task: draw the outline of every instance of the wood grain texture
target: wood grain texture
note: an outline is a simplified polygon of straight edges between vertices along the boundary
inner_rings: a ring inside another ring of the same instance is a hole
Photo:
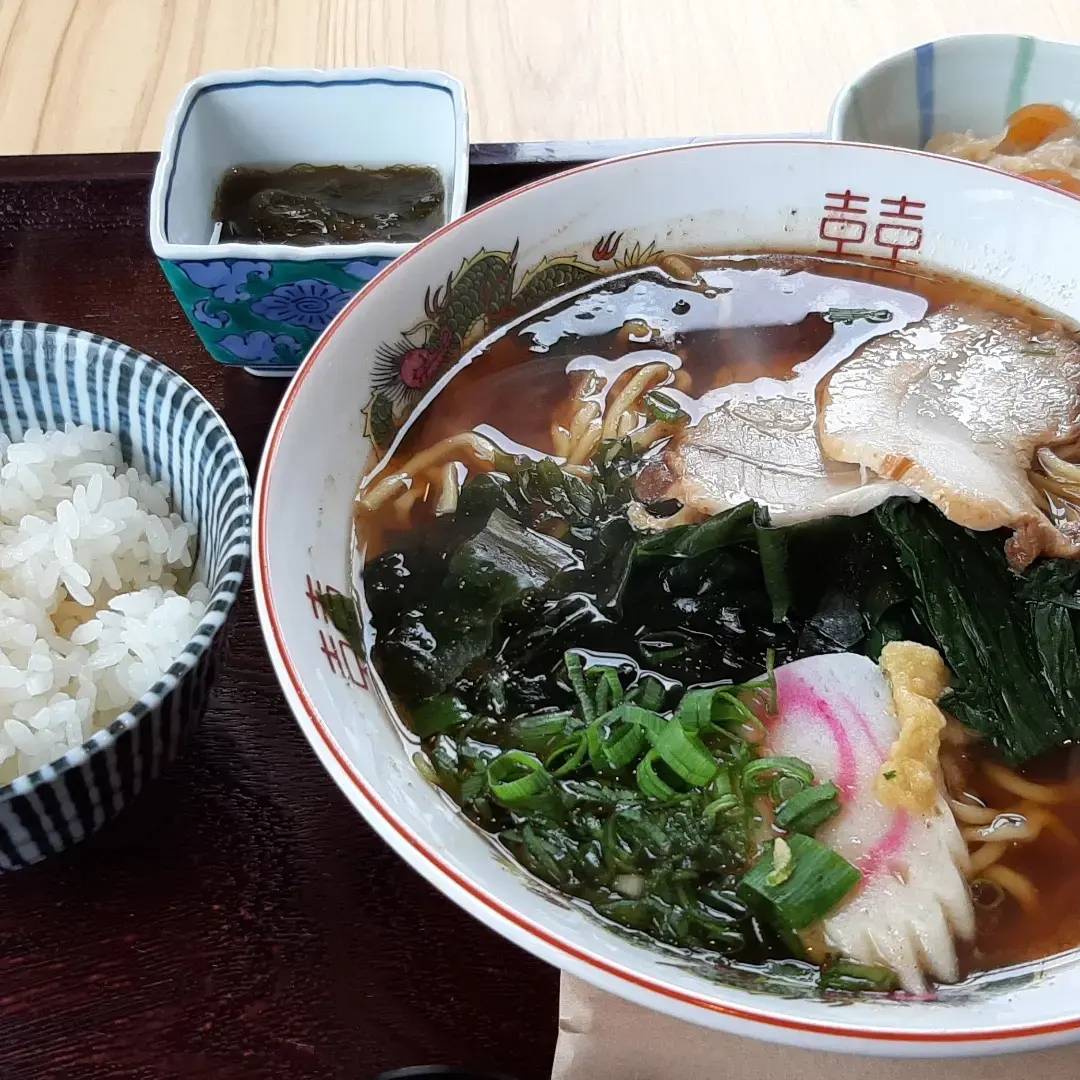
[[[383,1069],[432,1062],[463,1064],[533,1080],[548,1076],[556,1033],[557,973],[483,927],[424,882],[371,831],[330,781],[291,717],[269,665],[249,588],[243,594],[214,701],[185,756],[106,831],[61,858],[0,879],[0,1077],[4,1080],[170,1080],[175,1077],[215,1080],[367,1080]],[[0,161],[0,310],[7,316],[68,324],[117,338],[170,364],[195,384],[221,411],[253,470],[284,384],[221,368],[209,359],[178,307],[146,243],[146,209],[153,155],[90,159],[16,158]],[[491,165],[476,168],[472,186],[477,200],[531,176],[521,164],[505,174]]]
[[[473,141],[663,136],[823,129],[831,99],[844,82],[880,56],[943,34],[982,31],[1020,32],[1055,38],[1080,38],[1080,3],[1071,0],[407,0],[0,0],[0,154],[120,151],[158,148],[168,110],[183,83],[203,71],[267,64],[281,66],[397,65],[446,69],[463,79],[470,95]]]

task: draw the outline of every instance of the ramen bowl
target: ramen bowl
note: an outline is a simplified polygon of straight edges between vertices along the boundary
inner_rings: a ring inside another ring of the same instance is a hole
[[[1080,959],[1069,953],[1028,968],[987,973],[924,999],[846,995],[841,1003],[763,976],[708,966],[621,935],[587,909],[529,877],[413,766],[417,745],[395,716],[378,677],[328,598],[350,592],[351,507],[359,479],[423,395],[466,345],[546,299],[618,271],[652,263],[660,253],[807,252],[974,279],[1079,319],[1080,294],[1065,238],[1080,235],[1080,205],[1069,197],[995,170],[915,152],[841,143],[779,140],[704,144],[615,159],[547,179],[491,202],[438,232],[397,261],[335,318],[300,369],[274,422],[257,486],[255,584],[260,615],[274,665],[300,726],[332,778],[368,822],[407,862],[464,909],[529,952],[612,993],[699,1025],[776,1042],[836,1051],[893,1056],[962,1056],[1034,1049],[1068,1041],[1080,1033]]]

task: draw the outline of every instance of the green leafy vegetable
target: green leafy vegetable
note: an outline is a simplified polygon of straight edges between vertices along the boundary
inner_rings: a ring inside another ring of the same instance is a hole
[[[500,576],[500,587],[510,595],[542,587],[558,573],[576,565],[578,560],[568,546],[544,534],[524,529],[500,509],[494,509],[484,528],[460,547],[449,562],[450,575],[463,579],[495,573]]]
[[[773,621],[779,622],[784,619],[793,604],[793,589],[788,576],[788,529],[774,528],[769,524],[767,513],[759,512],[755,517],[754,524],[755,534],[766,590],[771,604]]]
[[[636,544],[634,551],[636,561],[661,557],[667,558],[688,559],[707,554],[728,546],[746,542],[752,538],[756,508],[753,502],[745,502],[698,525],[684,525],[647,537]]]
[[[1045,603],[1080,610],[1080,561],[1056,559],[1040,561],[1027,572],[1020,590],[1021,599],[1035,603]]]
[[[1020,763],[1080,736],[1080,658],[1070,607],[1052,593],[1052,583],[1072,580],[1059,569],[1043,570],[1033,582],[1008,569],[1000,534],[975,533],[952,524],[933,507],[894,499],[877,510],[879,520],[896,547],[901,563],[914,584],[918,615],[927,625],[955,678],[941,704],[966,725],[989,738],[1009,762]]]

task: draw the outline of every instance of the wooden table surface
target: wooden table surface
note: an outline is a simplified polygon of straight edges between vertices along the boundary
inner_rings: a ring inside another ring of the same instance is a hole
[[[558,973],[494,934],[436,892],[370,830],[325,773],[292,718],[269,665],[249,586],[242,596],[214,702],[184,757],[113,825],[65,856],[0,879],[0,1080],[368,1080],[383,1069],[435,1062],[471,1065],[529,1080],[548,1076],[556,1033]],[[71,325],[114,337],[165,361],[192,381],[223,414],[254,472],[284,381],[254,378],[211,362],[180,310],[146,242],[146,209],[154,155],[0,159],[0,313]],[[528,169],[474,164],[470,186],[477,201],[528,178]]]
[[[949,33],[1000,31],[1080,40],[1080,3],[1075,0],[0,0],[0,154],[118,151],[159,148],[166,114],[183,83],[203,71],[268,64],[283,66],[397,65],[446,69],[467,84],[474,142],[822,130],[832,97],[844,82],[882,55]]]

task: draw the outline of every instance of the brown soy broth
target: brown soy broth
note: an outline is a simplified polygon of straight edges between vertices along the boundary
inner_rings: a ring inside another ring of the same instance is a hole
[[[992,910],[977,907],[977,936],[962,957],[966,971],[991,970],[1038,960],[1076,947],[1080,942],[1080,844],[1071,845],[1045,829],[1034,842],[1012,845],[1001,863],[1027,877],[1038,891],[1038,915],[1027,916],[1014,901],[1008,900]],[[1080,776],[1080,749],[1070,749],[1052,753],[1020,771],[1028,779],[1047,784],[1076,783]],[[992,752],[976,747],[971,755],[972,773],[967,789],[991,807],[1014,811],[1020,800],[977,771],[983,760],[998,760]],[[1080,796],[1048,807],[1075,838],[1080,836]]]
[[[441,377],[440,387],[409,418],[373,477],[399,470],[412,456],[441,440],[468,430],[479,431],[511,453],[553,455],[552,423],[567,423],[581,381],[589,370],[608,380],[600,395],[615,393],[634,367],[662,358],[681,373],[664,388],[697,420],[726,386],[761,380],[819,379],[829,368],[814,367],[824,355],[833,367],[871,336],[895,331],[948,304],[1018,317],[1040,332],[1055,322],[1018,300],[966,282],[855,262],[786,255],[746,258],[703,257],[684,260],[706,277],[707,289],[649,268],[604,281],[521,317],[477,344]],[[1034,843],[1014,845],[1001,861],[1029,878],[1039,892],[1040,914],[1032,919],[1010,898],[993,911],[978,909],[976,942],[961,951],[964,975],[1021,963],[1075,947],[1080,940],[1080,852],[1045,830]],[[403,517],[390,502],[357,522],[367,559],[394,548],[407,533],[414,544],[434,511],[421,499]],[[990,753],[977,747],[968,750],[968,791],[996,809],[1012,810],[1020,800],[997,789],[979,770]],[[825,320],[827,307],[873,309],[890,306],[894,319],[874,326],[856,321],[851,327]],[[1029,770],[1034,779],[1059,780],[1079,762],[1066,752]],[[1051,808],[1074,835],[1080,838],[1080,800]]]
[[[726,386],[760,379],[789,380],[795,368],[821,353],[834,337],[851,339],[850,351],[867,335],[865,327],[833,326],[821,317],[822,293],[832,286],[829,276],[844,279],[837,300],[847,307],[872,307],[881,293],[879,278],[890,295],[905,291],[917,299],[922,293],[906,286],[911,276],[869,267],[834,266],[822,260],[780,258],[751,260],[696,259],[693,264],[705,273],[730,275],[730,281],[705,290],[650,268],[600,282],[574,298],[560,300],[516,320],[477,345],[440,378],[441,389],[412,413],[377,472],[391,474],[421,450],[460,432],[480,429],[510,453],[553,454],[552,422],[568,422],[574,392],[586,368],[610,379],[601,397],[618,391],[630,368],[661,359],[686,376],[681,391],[665,386],[694,417],[714,407],[707,395]],[[410,532],[428,511],[422,503],[404,523],[388,508],[363,526],[368,553],[373,558],[403,532]],[[875,330],[883,333],[905,323],[896,321]]]

